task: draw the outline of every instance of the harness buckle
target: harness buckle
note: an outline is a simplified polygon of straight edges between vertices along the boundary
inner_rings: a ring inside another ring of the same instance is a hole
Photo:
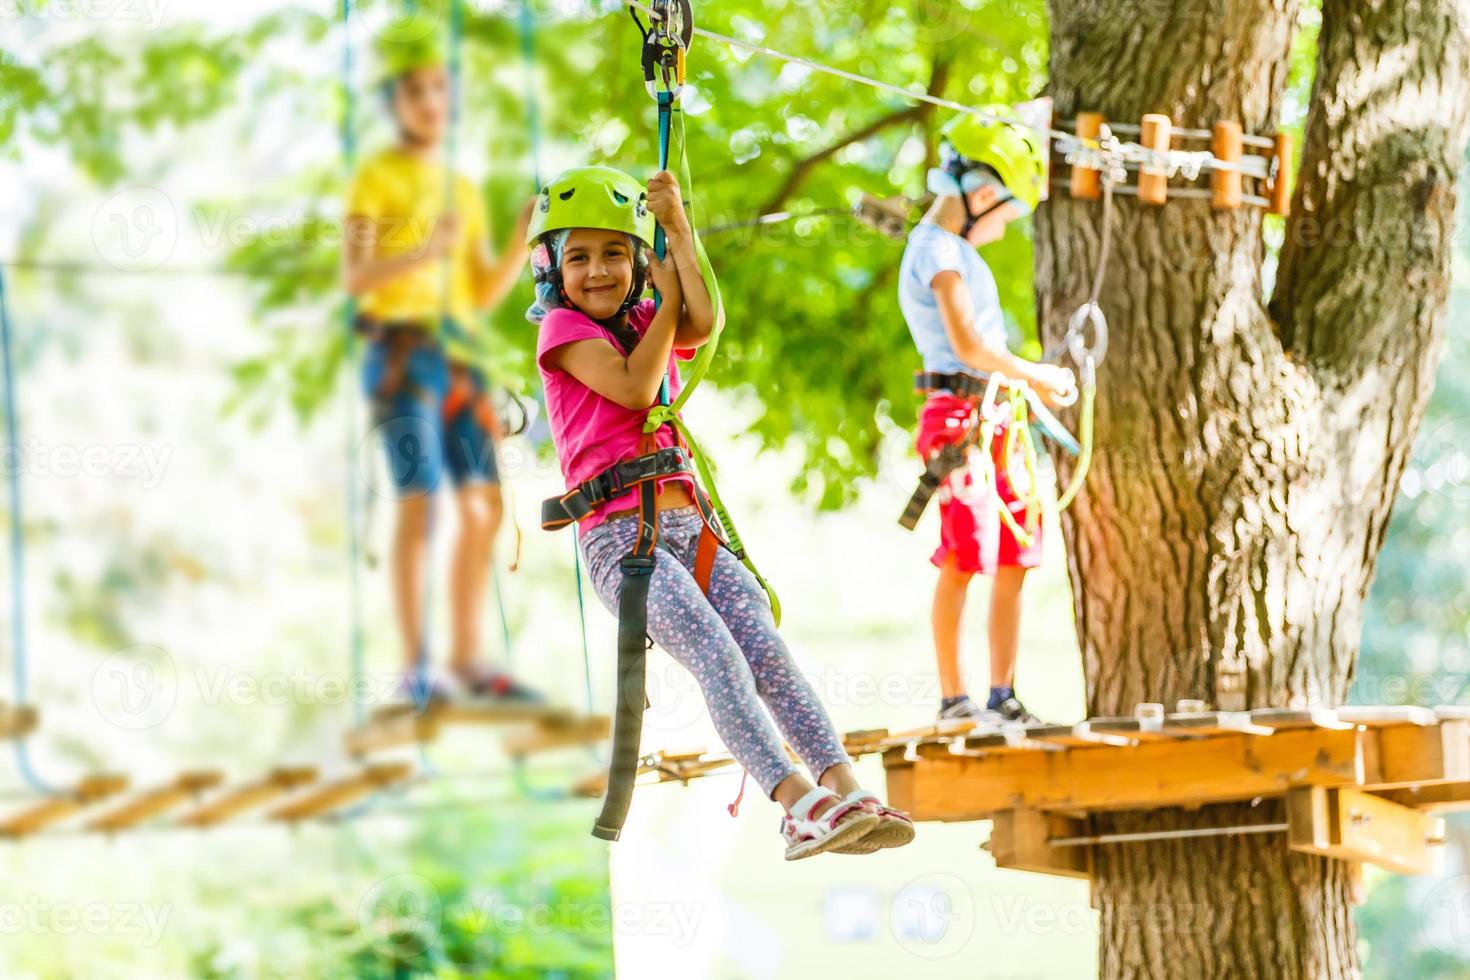
[[[620,561],[620,568],[624,575],[632,575],[639,576],[652,574],[656,563],[655,556],[639,556],[630,554],[623,557]]]

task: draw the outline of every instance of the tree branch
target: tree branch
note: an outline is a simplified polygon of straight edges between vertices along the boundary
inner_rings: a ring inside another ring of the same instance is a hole
[[[1425,370],[1420,390],[1427,392],[1449,287],[1457,176],[1462,163],[1470,101],[1463,96],[1470,83],[1470,19],[1462,0],[1430,0],[1412,5],[1393,0],[1324,0],[1316,82],[1305,134],[1303,157],[1272,305],[1286,349],[1346,385],[1388,367],[1390,384]]]
[[[861,142],[892,126],[923,120],[936,108],[930,103],[919,103],[879,118],[859,129],[848,134],[836,142],[799,161],[777,191],[763,204],[758,213],[767,214],[780,210],[801,185],[813,169],[849,145]],[[949,74],[948,59],[936,58],[926,90],[927,94],[937,97],[944,90]]]

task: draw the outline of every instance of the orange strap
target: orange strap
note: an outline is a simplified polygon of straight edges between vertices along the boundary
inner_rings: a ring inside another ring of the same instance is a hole
[[[713,567],[720,545],[719,540],[707,524],[701,531],[694,569],[694,577],[701,590],[708,595]]]

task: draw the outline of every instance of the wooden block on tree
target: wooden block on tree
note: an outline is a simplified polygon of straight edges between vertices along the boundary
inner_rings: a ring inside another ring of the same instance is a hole
[[[1270,176],[1268,182],[1266,195],[1270,203],[1269,213],[1285,216],[1290,213],[1290,171],[1292,151],[1292,138],[1289,133],[1279,132],[1276,137],[1269,170]]]
[[[179,818],[180,825],[201,828],[217,825],[247,811],[264,805],[285,794],[315,781],[318,774],[316,767],[282,767],[274,770],[264,779],[228,790]]]
[[[1444,828],[1442,819],[1350,787],[1311,786],[1292,790],[1287,797],[1289,847],[1297,851],[1374,864],[1403,874],[1426,874],[1434,871],[1443,848]]]
[[[989,850],[998,867],[1077,878],[1091,878],[1090,848],[1083,846],[1053,846],[1048,842],[1054,838],[1083,836],[1085,825],[1082,821],[1030,809],[1008,809],[994,814]]]
[[[1162,166],[1144,164],[1140,169],[1137,184],[1137,195],[1140,202],[1152,205],[1164,205],[1167,199],[1168,169]],[[1171,120],[1166,114],[1150,113],[1143,116],[1140,131],[1140,144],[1158,153],[1167,153],[1171,144]]]
[[[116,832],[135,826],[145,820],[163,813],[220,784],[224,776],[217,770],[184,772],[167,785],[150,790],[87,822],[86,829],[103,832]]]
[[[1074,165],[1071,172],[1070,183],[1070,193],[1073,198],[1084,200],[1098,200],[1101,196],[1101,176],[1099,171]],[[1104,119],[1102,114],[1093,112],[1079,112],[1076,117],[1075,134],[1079,139],[1095,141],[1099,135]]]
[[[1237,210],[1242,204],[1243,186],[1242,173],[1237,170],[1215,170],[1211,172],[1212,206],[1218,210]],[[1218,121],[1213,128],[1212,153],[1217,159],[1239,165],[1243,157],[1242,128],[1240,123],[1231,121]]]

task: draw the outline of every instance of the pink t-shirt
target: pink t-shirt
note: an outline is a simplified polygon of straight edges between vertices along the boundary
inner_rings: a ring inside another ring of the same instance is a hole
[[[537,348],[537,362],[543,384],[550,428],[568,490],[615,464],[639,457],[646,411],[627,409],[590,389],[571,374],[548,364],[548,353],[568,343],[590,339],[604,339],[619,351],[623,350],[612,333],[576,309],[560,308],[547,312],[540,327]],[[603,514],[637,506],[636,489],[608,502],[579,522],[583,533],[605,520]],[[656,310],[653,300],[643,300],[628,313],[628,325],[642,337],[653,319]],[[681,386],[675,360],[692,360],[695,350],[674,350],[667,366],[671,399],[677,397]],[[654,435],[657,448],[667,448],[677,444],[670,426],[662,426]],[[691,477],[677,474],[660,481],[661,485],[673,479],[694,486]]]

